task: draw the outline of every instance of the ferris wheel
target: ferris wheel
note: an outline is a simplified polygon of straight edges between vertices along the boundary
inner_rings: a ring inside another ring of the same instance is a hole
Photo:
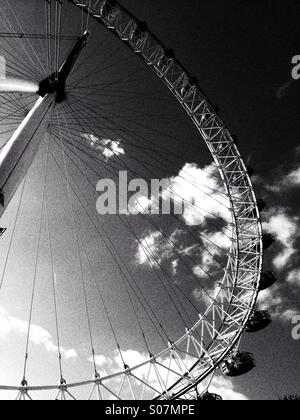
[[[174,52],[158,40],[146,26],[115,0],[55,0],[36,1],[4,0],[0,8],[1,66],[3,71],[0,80],[0,198],[1,229],[0,248],[0,336],[4,345],[1,350],[0,396],[23,400],[38,398],[61,399],[220,399],[209,390],[215,375],[237,376],[248,373],[256,366],[253,355],[239,349],[243,333],[257,332],[271,323],[269,313],[255,310],[258,292],[271,286],[275,280],[273,273],[262,273],[263,252],[272,244],[273,238],[262,233],[260,214],[266,204],[256,197],[251,180],[252,169],[246,166],[239,152],[236,139],[222,122],[219,110],[211,104],[200,88],[198,82],[176,58]],[[141,179],[147,184],[158,178],[169,180],[156,194],[145,196],[138,190],[128,206],[121,190],[116,193],[115,184],[124,182],[125,172],[129,186]],[[100,215],[96,202],[110,187],[117,202],[109,206],[107,215]],[[99,186],[99,180],[107,180],[105,192]],[[161,206],[170,211],[160,213]]]

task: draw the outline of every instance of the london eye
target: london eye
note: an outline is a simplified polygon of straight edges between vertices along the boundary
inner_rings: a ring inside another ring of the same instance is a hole
[[[5,321],[2,333],[8,337],[10,346],[1,346],[0,398],[25,399],[131,399],[135,400],[220,399],[209,390],[215,375],[240,376],[255,368],[255,357],[241,347],[242,336],[267,327],[272,322],[268,312],[255,310],[258,292],[274,284],[273,273],[263,273],[263,253],[274,242],[271,236],[263,234],[260,214],[266,204],[256,196],[251,179],[252,169],[244,163],[235,138],[201,88],[201,82],[178,61],[173,50],[158,39],[147,26],[115,0],[27,0],[5,0],[0,7],[1,76],[0,81],[0,198],[1,231],[0,246],[0,318]],[[109,191],[100,188],[99,180],[105,180],[117,202],[111,202],[106,194],[107,215],[99,214],[98,199]],[[133,187],[139,179],[147,186],[160,179],[167,180],[156,192],[147,196]],[[128,200],[129,192],[135,192],[134,199]]]

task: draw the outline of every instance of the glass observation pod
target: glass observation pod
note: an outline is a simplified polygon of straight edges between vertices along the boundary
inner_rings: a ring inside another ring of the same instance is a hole
[[[277,279],[274,274],[273,272],[267,272],[262,274],[260,282],[260,291],[266,290],[267,289],[274,285],[277,281]]]
[[[272,320],[271,316],[268,311],[255,311],[247,323],[245,331],[248,333],[254,333],[262,330],[269,326],[272,322]]]
[[[266,250],[270,248],[275,242],[275,239],[273,235],[266,233],[267,234],[263,234],[262,240],[263,242],[263,246],[264,250]]]
[[[255,358],[251,353],[245,352],[237,352],[236,354],[229,357],[221,366],[222,371],[225,376],[232,377],[237,377],[246,374],[252,370],[256,367]]]
[[[198,400],[199,401],[222,401],[223,399],[220,395],[212,393],[206,392],[206,393],[199,397]]]
[[[263,200],[265,199],[259,198],[257,201],[257,206],[259,211],[261,212],[265,209],[267,205],[265,201]]]

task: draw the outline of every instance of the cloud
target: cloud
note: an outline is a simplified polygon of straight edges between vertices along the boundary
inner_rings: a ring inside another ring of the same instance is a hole
[[[196,301],[201,302],[205,304],[207,308],[213,303],[211,302],[217,298],[217,294],[219,290],[218,286],[213,288],[195,288],[193,292],[193,296]]]
[[[294,317],[299,315],[299,310],[295,309],[288,309],[284,311],[283,311],[280,316],[282,320],[287,322],[291,322]]]
[[[174,372],[178,372],[180,376],[185,370],[190,368],[197,360],[187,355],[184,361],[184,365],[179,366],[179,361],[173,359],[171,363],[169,358],[158,360],[162,365],[156,364],[156,369],[149,370],[149,363],[133,372],[135,376],[146,382],[152,387],[159,392],[164,391],[161,386],[161,380],[167,381],[166,387],[170,386],[180,377]],[[222,376],[215,376],[208,392],[219,394],[225,400],[247,400],[248,398],[240,392],[236,391],[235,386],[231,380]],[[103,377],[125,370],[118,351],[115,351],[110,358],[103,355],[96,355],[96,363],[100,371],[101,376]],[[127,350],[122,353],[125,363],[131,368],[149,361],[149,356],[136,350]],[[120,390],[121,377],[114,379],[114,382],[110,381],[110,387],[114,393]],[[136,392],[141,391],[143,387],[142,382],[132,380],[132,385]],[[153,396],[153,392],[149,389],[149,397]],[[169,368],[169,373],[161,365]],[[128,400],[133,398],[128,394]],[[124,389],[124,393],[129,391]],[[88,361],[92,362],[92,358]]]
[[[295,315],[299,314],[299,310],[297,308],[293,308],[289,301],[289,299],[283,295],[282,290],[279,286],[273,286],[273,288],[260,292],[257,303],[260,310],[266,310],[273,316],[273,320],[277,319],[283,322],[290,322]]]
[[[235,386],[231,380],[221,376],[215,376],[209,390],[209,392],[214,393],[220,395],[223,399],[224,400],[234,400],[232,401],[241,400],[248,400],[248,398],[240,392],[236,391]]]
[[[263,227],[264,231],[271,233],[276,239],[275,245],[268,253],[274,268],[275,274],[285,280],[285,282],[278,282],[271,288],[262,292],[259,294],[258,305],[259,309],[265,309],[269,311],[274,319],[283,322],[290,322],[293,316],[300,313],[300,309],[299,302],[294,297],[294,291],[297,291],[300,284],[300,273],[298,257],[299,255],[299,240],[300,236],[299,221],[299,212],[297,206],[297,200],[293,188],[299,187],[300,183],[300,168],[298,163],[284,173],[281,171],[279,177],[274,181],[272,185],[266,185],[265,180],[261,177],[257,176],[257,183],[264,191],[266,202],[275,202],[276,207],[271,208],[271,210],[263,213],[264,222]],[[295,155],[300,155],[300,145],[295,150]],[[287,206],[287,199],[291,200],[289,208]],[[294,196],[287,197],[286,193],[294,194]],[[270,266],[266,266],[266,271],[270,270]],[[284,207],[279,207],[282,202]]]
[[[209,219],[213,219],[220,218],[229,222],[231,215],[229,210],[230,204],[224,190],[224,187],[214,164],[209,165],[201,169],[197,165],[190,163],[186,163],[176,176],[164,180],[159,191],[152,191],[151,199],[141,195],[136,202],[135,208],[139,213],[149,214],[151,209],[152,214],[159,213],[160,207],[170,209],[169,203],[174,203],[174,209],[176,209],[176,214],[182,214],[183,219],[188,226],[198,226],[204,224]]]
[[[290,260],[292,256],[296,253],[296,249],[295,249],[292,247],[287,247],[279,254],[273,259],[273,265],[279,270],[285,268],[287,264]]]
[[[164,235],[159,231],[147,232],[145,236],[138,241],[138,246],[136,256],[136,260],[139,265],[144,265],[152,268],[156,265],[159,266],[167,261],[170,265],[170,270],[173,275],[176,276],[181,268],[187,268],[188,264],[190,274],[200,278],[212,280],[214,276],[219,279],[220,270],[222,270],[222,264],[217,262],[218,258],[225,255],[230,246],[230,239],[221,232],[214,233],[204,232],[203,236],[199,237],[199,242],[197,242],[195,237],[190,237],[189,233],[176,229],[170,236]],[[196,289],[195,294],[199,295]],[[217,243],[218,246],[212,245]]]
[[[275,199],[277,207],[273,208],[264,215],[263,229],[275,236],[277,242],[269,254],[272,259],[272,263],[278,276],[279,272],[281,278],[285,278],[285,282],[278,283],[270,289],[261,292],[258,300],[259,308],[269,310],[274,319],[284,322],[290,322],[292,317],[300,312],[299,304],[294,298],[293,293],[300,285],[300,271],[298,263],[298,246],[300,235],[298,209],[291,207],[280,208],[277,204],[282,202],[286,207],[286,192],[295,193],[292,189],[300,186],[300,169],[299,164],[282,175],[271,185],[265,186],[260,180],[260,183],[266,190],[274,192],[274,197],[270,196],[270,200]],[[300,154],[300,145],[296,150],[296,154]]]
[[[201,169],[194,164],[185,164],[179,175],[169,179],[161,195],[163,200],[170,200],[170,198],[178,205],[183,205],[183,211],[182,218],[187,226],[197,226],[202,227],[202,233],[198,243],[195,241],[187,246],[183,246],[184,239],[178,229],[171,235],[170,240],[181,255],[192,255],[196,250],[201,258],[201,265],[205,271],[209,271],[216,263],[215,256],[221,254],[223,249],[228,249],[230,246],[230,240],[221,230],[221,226],[219,232],[209,232],[213,225],[209,223],[209,219],[218,219],[222,225],[226,226],[231,220],[231,215],[229,209],[229,202],[226,196],[223,192],[223,188],[217,175],[218,171],[213,164]],[[160,263],[174,256],[174,250],[159,231],[148,233],[142,238],[138,248],[137,259],[140,264],[150,264],[149,259],[158,261]],[[137,205],[142,213],[149,210],[149,199],[141,197]],[[174,273],[177,273],[179,264],[178,257],[171,264]],[[152,208],[157,208],[160,197],[151,197]],[[202,275],[206,273],[202,269]]]
[[[93,149],[97,150],[108,160],[114,157],[125,154],[125,150],[121,146],[121,141],[119,140],[105,139],[101,139],[92,134],[88,134],[86,133],[81,135],[85,140],[87,140],[90,145]]]
[[[260,309],[273,311],[274,312],[274,308],[275,310],[283,304],[283,300],[284,300],[282,296],[279,292],[279,288],[274,286],[272,289],[267,289],[263,291],[260,292],[258,299],[258,304],[260,308]]]
[[[178,271],[179,261],[180,260],[177,259],[173,260],[171,264],[172,270],[172,272],[174,276],[177,275]]]
[[[292,170],[287,173],[287,174],[283,175],[279,178],[275,184],[266,186],[267,190],[271,191],[275,193],[278,193],[282,191],[286,191],[288,189],[298,188],[300,185],[300,167],[297,167]],[[299,153],[298,149],[295,153]]]
[[[220,274],[220,266],[216,261],[218,257],[220,257],[228,252],[231,242],[228,236],[221,232],[217,232],[213,233],[205,232],[206,239],[204,241],[205,248],[201,249],[200,255],[201,257],[201,264],[194,266],[193,271],[194,275],[202,279],[208,280],[208,274],[210,275],[209,280],[210,284],[205,287],[205,289],[197,287],[193,292],[193,296],[196,301],[204,303],[208,307],[212,302],[212,300],[216,300],[218,296],[219,290],[218,282],[222,282],[223,269]],[[212,277],[216,280],[211,285]],[[212,244],[218,244],[217,248]]]
[[[146,265],[150,267],[154,264],[159,265],[165,260],[170,258],[173,254],[173,250],[171,246],[167,242],[163,235],[160,231],[155,231],[147,234],[140,241],[138,245],[137,256],[136,254],[138,264],[142,265]]]
[[[213,164],[202,169],[193,164],[187,163],[176,177],[170,179],[170,183],[169,192],[174,196],[176,201],[182,201],[185,205],[183,216],[185,223],[189,226],[195,226],[203,224],[209,218],[221,218],[228,221],[230,220],[229,202],[226,196],[218,175],[218,171]]]
[[[66,361],[67,360],[74,360],[78,358],[78,355],[75,349],[71,349],[69,350],[63,350],[63,355]]]
[[[118,350],[115,350],[110,357],[106,356],[102,354],[96,355],[95,358],[96,364],[99,369],[102,376],[107,376],[124,370],[123,362],[121,358]],[[138,365],[143,363],[150,359],[146,354],[133,350],[128,350],[121,353],[126,364],[130,367],[138,366]],[[91,362],[94,360],[90,357],[89,361]]]
[[[287,281],[290,285],[300,287],[300,269],[298,268],[299,269],[295,269],[288,273],[287,280]]]
[[[10,315],[5,309],[0,307],[0,337],[4,339],[11,334],[15,334],[19,335],[26,336],[28,332],[28,322],[19,319]],[[30,331],[30,342],[37,346],[43,346],[47,352],[52,353],[57,353],[58,349],[57,345],[53,342],[53,338],[49,332],[43,328],[37,325],[33,324]],[[66,360],[77,359],[78,355],[76,351],[72,349],[67,350],[61,347],[61,352],[63,356]]]
[[[231,219],[228,198],[222,193],[223,189],[215,165],[209,165],[202,169],[193,164],[186,164],[177,176],[169,179],[168,184],[162,195],[163,199],[170,198],[171,193],[174,200],[184,205],[183,220],[188,227],[198,227],[197,237],[190,235],[189,230],[182,230],[176,229],[169,237],[169,242],[160,231],[146,232],[138,243],[136,258],[138,264],[150,267],[169,262],[171,275],[175,276],[183,270],[186,277],[188,267],[189,276],[211,281],[205,285],[206,291],[202,288],[197,287],[192,292],[194,299],[209,306],[217,291],[216,282],[220,280],[223,274],[223,263],[231,244],[230,238],[220,227],[226,228]],[[152,197],[152,205],[158,202],[157,198]]]
[[[287,81],[277,90],[276,95],[277,99],[281,100],[282,99],[288,94],[288,92],[293,84],[295,80],[291,79]]]
[[[184,245],[184,241],[186,233],[179,229],[175,229],[170,236],[164,234],[160,231],[147,232],[138,242],[138,247],[136,256],[138,265],[147,265],[151,267],[155,264],[159,265],[168,260],[170,260],[171,267],[173,272],[177,273],[180,261],[179,257],[190,256],[194,254],[194,252],[198,251],[199,243],[195,242],[187,246]]]
[[[160,365],[157,365],[155,370],[152,365],[148,363],[143,366],[135,370],[133,373],[138,380],[131,377],[131,385],[135,392],[141,394],[144,387],[143,381],[149,384],[154,389],[146,388],[145,398],[152,398],[156,395],[164,391],[162,387],[161,378],[165,378],[167,370]],[[95,359],[100,374],[102,378],[124,371],[123,361],[120,356],[118,350],[115,350],[110,357],[102,355],[96,355]],[[130,349],[122,352],[122,356],[126,365],[130,368],[149,362],[149,356],[145,353]],[[108,383],[111,391],[118,394],[122,380],[122,376],[118,376]],[[178,366],[175,360],[170,363],[170,361],[161,359],[160,363],[164,366],[168,367],[174,371],[178,371]],[[175,374],[174,372],[170,372],[166,381],[166,385],[169,386],[175,382],[180,376]],[[124,387],[121,391],[121,398],[132,399],[132,395],[126,383]],[[93,362],[92,357],[88,361]],[[192,365],[192,360],[189,364]]]
[[[203,246],[200,253],[201,261],[200,266],[195,266],[193,270],[195,275],[201,278],[207,278],[207,273],[213,276],[220,267],[217,262],[218,257],[220,257],[228,252],[230,248],[231,242],[230,238],[221,231],[212,233],[205,231],[202,238]]]
[[[288,215],[286,209],[272,209],[267,216],[269,218],[268,222],[263,222],[263,227],[265,231],[274,235],[276,239],[283,249],[279,254],[274,257],[273,262],[274,266],[279,270],[285,268],[289,262],[291,258],[296,252],[295,246],[295,242],[299,235],[299,219]]]
[[[300,167],[290,172],[287,176],[287,184],[291,185],[292,186],[299,186],[300,184]]]
[[[102,140],[102,145],[99,150],[102,150],[103,147],[103,149],[102,154],[107,158],[105,159],[109,159],[115,156],[124,155],[125,153],[124,149],[120,146],[120,141],[116,141],[107,139],[106,140]]]

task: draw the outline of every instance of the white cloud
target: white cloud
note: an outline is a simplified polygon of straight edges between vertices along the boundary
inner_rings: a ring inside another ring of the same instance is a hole
[[[273,286],[273,288],[260,292],[257,303],[260,310],[267,310],[272,316],[274,320],[277,319],[283,322],[290,322],[293,317],[294,316],[300,313],[296,308],[291,308],[291,304],[289,302],[288,298],[285,298],[282,293],[279,286]]]
[[[193,271],[195,275],[201,278],[208,278],[209,273],[212,277],[216,269],[220,268],[217,262],[217,258],[223,255],[224,257],[224,253],[228,252],[230,248],[231,242],[230,238],[222,232],[220,231],[213,233],[205,232],[202,238],[203,246],[200,253],[201,259],[201,263],[193,268]]]
[[[69,350],[63,350],[63,355],[66,361],[67,360],[74,360],[78,358],[78,355],[75,349],[71,349]]]
[[[102,376],[106,375],[110,375],[124,370],[123,362],[121,358],[118,350],[115,350],[110,357],[100,354],[95,356],[96,366],[101,369]],[[122,355],[126,364],[130,367],[139,366],[137,365],[142,364],[150,358],[147,355],[134,350],[122,351]],[[89,360],[91,363],[93,360],[91,357]]]
[[[215,376],[213,380],[212,384],[209,389],[209,392],[214,393],[220,395],[223,399],[224,400],[234,400],[232,401],[241,400],[248,400],[248,398],[240,392],[236,391],[235,387],[233,383],[230,379],[220,376]]]
[[[283,298],[279,291],[278,287],[274,287],[271,289],[267,289],[263,291],[260,292],[258,299],[258,304],[260,309],[265,310],[269,310],[269,311],[274,313],[274,311],[276,312],[279,307],[283,304]]]
[[[189,369],[197,360],[192,357],[186,356],[184,363],[179,366],[180,361],[172,359],[171,363],[169,358],[161,359],[158,361],[163,365],[167,367],[171,370],[167,375],[167,370],[162,367],[163,366],[156,365],[156,370],[154,369],[149,370],[149,364],[147,363],[146,365],[134,372],[134,375],[150,384],[155,389],[159,392],[161,391],[161,379],[168,377],[167,387],[173,384],[179,377],[173,372],[177,372],[181,375],[185,369]],[[228,378],[221,376],[215,376],[208,392],[219,394],[224,400],[247,400],[248,398],[244,395],[236,390],[232,381]],[[115,351],[110,358],[102,355],[97,355],[96,360],[97,366],[101,369],[100,373],[102,377],[108,375],[124,370],[123,364],[118,351]],[[125,363],[131,368],[150,360],[146,354],[133,350],[127,350],[122,353]],[[114,383],[110,382],[110,388],[115,385],[115,392],[120,389],[121,378],[115,379]],[[142,382],[138,382],[135,384],[142,388]],[[133,397],[128,394],[129,399]],[[92,362],[92,358],[88,361]],[[135,386],[135,390],[137,391],[137,387]],[[148,397],[153,392],[151,391]],[[157,376],[157,372],[160,377]]]
[[[291,258],[296,252],[294,245],[296,240],[299,235],[299,218],[289,216],[284,209],[274,209],[266,216],[270,219],[262,224],[265,231],[274,235],[277,240],[281,245],[283,249],[280,254],[274,257],[273,263],[275,267],[279,270],[285,268]]]
[[[230,219],[229,202],[224,193],[224,189],[220,181],[216,167],[212,164],[202,169],[193,164],[187,163],[176,177],[170,179],[169,193],[173,195],[175,201],[183,201],[185,204],[183,218],[186,224],[190,226],[202,225],[205,222],[207,217],[212,218],[221,217],[229,222]]]
[[[0,307],[0,337],[4,339],[11,334],[16,334],[26,336],[28,332],[28,322],[22,320],[12,316],[3,308]],[[30,342],[35,345],[39,346],[43,346],[47,352],[52,353],[58,353],[58,346],[54,343],[51,335],[48,331],[41,327],[37,325],[33,324],[30,331]],[[67,350],[63,348],[61,350],[62,354],[66,360],[75,359],[78,357],[77,352],[73,349]]]
[[[146,392],[145,399],[153,398],[156,395],[165,391],[165,387],[167,388],[174,384],[181,376],[184,371],[188,371],[196,362],[197,358],[185,354],[182,359],[166,356],[158,358],[154,369],[153,363],[149,363],[149,355],[138,351],[130,349],[122,352],[122,356],[126,364],[131,368],[141,365],[147,362],[144,366],[134,370],[133,374],[142,381],[131,379],[131,385],[140,396],[144,385],[141,381],[148,383],[153,388],[157,391],[155,395],[154,390],[146,387]],[[96,363],[99,369],[99,374],[104,378],[113,374],[124,371],[123,362],[118,351],[116,349],[110,357],[99,355],[96,356]],[[118,393],[120,389],[120,385],[123,377],[119,376],[108,383],[109,387],[113,392]],[[122,398],[132,399],[132,396],[126,383],[123,391]],[[92,357],[88,361],[93,362]],[[161,386],[163,381],[165,386]]]
[[[299,315],[299,310],[293,309],[288,309],[284,311],[280,314],[282,320],[284,321],[291,322],[294,317],[298,315]]]
[[[300,167],[291,172],[287,175],[287,180],[289,184],[290,185],[295,186],[300,185]]]
[[[172,261],[171,265],[172,267],[172,271],[173,275],[177,275],[178,271],[179,261],[180,260],[176,259]]]
[[[123,363],[118,350],[115,350],[110,357],[102,355],[96,355],[95,359],[97,367],[102,378],[124,371]],[[149,356],[135,350],[122,351],[122,356],[126,364],[131,368],[139,365],[149,360]],[[148,364],[134,371],[135,376],[148,383],[159,392],[160,388],[159,382],[153,371],[149,373],[149,364]],[[117,395],[120,391],[120,385],[123,377],[119,376],[109,382],[109,389]],[[121,391],[121,398],[132,399],[132,395],[126,384]],[[132,383],[136,384],[134,387],[136,391],[137,385],[142,390],[143,383],[132,379]],[[151,397],[153,397],[153,390],[147,390],[151,393]],[[88,361],[93,362],[92,357]]]
[[[277,209],[274,215],[270,217],[269,221],[264,223],[264,228],[270,233],[275,235],[276,237],[284,246],[289,247],[295,236],[298,231],[297,219],[290,217],[285,214],[284,210]]]
[[[274,266],[279,270],[284,268],[290,260],[292,256],[296,253],[296,249],[295,249],[291,246],[286,248],[282,251],[282,252],[275,257],[274,256],[273,262]]]
[[[141,239],[138,246],[137,257],[137,262],[142,265],[147,265],[151,267],[155,264],[161,264],[163,260],[167,259],[171,257],[173,252],[171,247],[166,241],[163,235],[159,230],[154,232],[148,233],[145,237]]]
[[[120,146],[120,141],[116,141],[107,139],[103,140],[102,141],[102,146],[99,146],[99,149],[106,158],[107,159],[109,159],[115,156],[124,155],[125,153],[124,149]]]
[[[284,175],[280,177],[275,184],[271,185],[267,185],[267,189],[273,192],[280,192],[286,190],[287,188],[289,189],[296,188],[300,186],[300,167],[296,168]],[[297,149],[295,153],[299,153],[299,149]]]
[[[120,155],[124,155],[125,154],[125,150],[121,146],[121,141],[119,140],[105,139],[101,139],[92,134],[89,134],[85,133],[87,134],[82,134],[82,137],[86,140],[87,140],[91,147],[99,151],[106,159],[107,160]]]
[[[201,302],[205,304],[207,308],[211,305],[212,301],[217,297],[218,288],[217,287],[215,288],[205,288],[207,289],[202,288],[198,288],[194,289],[193,294],[194,299],[199,302]]]
[[[291,285],[300,287],[300,269],[295,269],[290,272],[287,277],[287,282]]]
[[[138,264],[147,265],[151,267],[155,264],[161,264],[170,259],[171,268],[173,273],[176,274],[178,270],[180,261],[178,257],[181,256],[191,256],[200,245],[197,243],[185,247],[182,243],[183,233],[180,229],[176,229],[169,237],[161,232],[159,231],[149,232],[138,242],[137,259]]]
[[[150,200],[149,198],[143,195],[138,195],[134,203],[134,206],[130,201],[128,208],[129,214],[134,214],[138,213],[145,214],[150,214],[150,210],[153,209],[154,201],[153,199]]]
[[[113,360],[110,358],[103,355],[98,355],[96,356],[95,357],[95,361],[97,366],[101,368],[103,367],[112,366],[113,364]],[[92,361],[92,359],[89,360]]]
[[[100,139],[94,135],[92,134],[88,134],[86,133],[81,135],[82,137],[83,138],[88,141],[91,147],[95,147]]]
[[[184,203],[183,221],[189,226],[202,226],[202,231],[197,240],[186,232],[176,229],[170,237],[170,244],[160,231],[148,233],[139,241],[137,253],[137,263],[151,266],[156,263],[161,264],[169,260],[171,274],[177,275],[183,263],[184,257],[191,257],[193,262],[188,262],[192,275],[207,280],[217,276],[219,279],[221,266],[217,261],[219,257],[223,258],[230,248],[231,240],[221,229],[217,232],[211,232],[208,219],[223,219],[222,225],[226,227],[226,223],[231,221],[228,198],[222,193],[223,189],[217,170],[214,165],[206,166],[203,170],[192,164],[186,164],[177,176],[169,179],[169,187],[165,189],[162,195],[166,199],[172,194],[173,201]],[[203,302],[207,305],[212,302],[209,296],[215,297],[215,285],[213,281],[207,287],[207,293],[202,289],[196,288],[193,293],[195,299]],[[157,198],[152,197],[152,205],[158,202]],[[145,204],[150,204],[147,199]]]
[[[176,229],[171,236],[167,239],[160,231],[156,231],[148,233],[141,239],[138,245],[137,256],[136,254],[138,264],[152,266],[155,264],[161,264],[170,259],[171,270],[174,276],[178,273],[181,261],[180,257],[193,257],[194,266],[191,266],[191,272],[200,278],[208,279],[208,274],[213,276],[215,271],[221,267],[217,262],[217,258],[225,254],[229,249],[231,242],[229,238],[221,232],[214,233],[204,232],[197,243],[195,239],[191,245],[184,245],[184,239],[191,239],[186,233],[178,229]],[[198,259],[198,264],[195,263]]]
[[[194,164],[186,163],[176,176],[166,179],[161,186],[163,191],[152,191],[152,195],[150,200],[146,197],[141,196],[137,201],[135,207],[139,212],[148,214],[151,210],[152,214],[159,213],[161,199],[163,208],[169,209],[166,203],[174,202],[174,206],[176,209],[176,214],[181,214],[185,222],[188,226],[198,226],[204,224],[208,219],[221,218],[230,222],[230,213],[229,209],[230,205],[229,201],[226,195],[216,167],[212,164],[205,167],[203,169]]]
[[[202,262],[209,270],[215,261],[210,252],[214,255],[219,253],[218,248],[213,246],[212,243],[217,243],[220,248],[229,248],[230,244],[228,237],[221,232],[215,233],[211,233],[207,231],[206,223],[208,219],[219,218],[230,223],[231,217],[229,209],[230,205],[228,199],[224,193],[224,189],[218,175],[218,171],[214,165],[209,165],[202,169],[193,164],[187,163],[177,176],[169,179],[162,194],[162,198],[170,201],[170,196],[176,204],[184,205],[183,215],[182,216],[187,226],[196,226],[203,225],[203,237],[207,237],[207,241],[203,240],[203,248],[210,250],[203,255]],[[153,232],[146,235],[142,240],[142,246],[139,244],[138,255],[138,262],[141,264],[149,263],[149,257],[156,259],[159,263],[172,256],[172,246],[168,244],[163,236],[160,232]],[[152,197],[149,201],[147,197],[142,197],[138,200],[137,207],[141,212],[148,212],[150,202],[154,208],[157,208],[160,197]],[[191,255],[197,245],[192,245],[183,249],[181,245],[182,241],[176,230],[170,239],[177,245],[178,244],[179,252],[184,255]],[[176,273],[178,268],[178,263],[174,262],[172,268]]]

